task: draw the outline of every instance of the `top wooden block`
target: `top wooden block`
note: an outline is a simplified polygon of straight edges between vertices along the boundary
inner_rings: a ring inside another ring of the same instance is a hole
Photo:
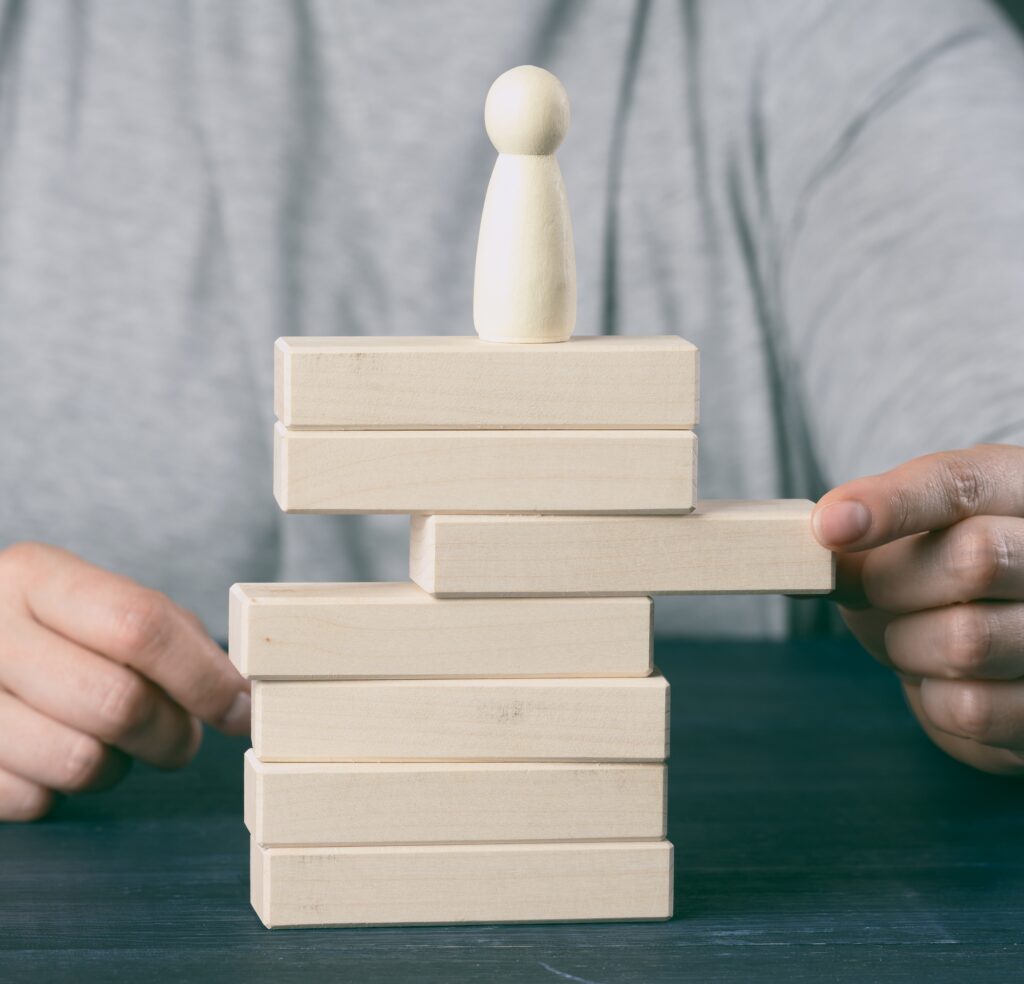
[[[632,337],[612,336],[575,337],[564,343],[525,345],[487,343],[470,336],[386,337],[280,337],[275,346],[275,414],[288,427],[298,429],[692,429],[698,420],[698,349],[677,336]]]

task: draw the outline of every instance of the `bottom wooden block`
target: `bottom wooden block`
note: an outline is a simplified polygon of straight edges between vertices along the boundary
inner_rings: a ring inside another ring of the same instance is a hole
[[[668,919],[672,915],[673,851],[669,841],[375,847],[267,848],[251,841],[251,902],[267,928],[287,926],[363,925]]]

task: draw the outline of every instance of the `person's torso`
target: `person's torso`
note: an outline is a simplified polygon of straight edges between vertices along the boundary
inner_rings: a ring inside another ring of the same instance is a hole
[[[272,344],[279,334],[472,334],[472,270],[481,203],[495,153],[481,126],[483,98],[492,79],[514,64],[533,62],[556,72],[569,90],[574,120],[559,156],[573,212],[580,291],[577,333],[681,334],[703,350],[699,485],[703,498],[773,497],[790,491],[779,466],[771,371],[735,233],[719,204],[726,195],[721,156],[741,85],[705,62],[695,5],[540,0],[506,5],[246,2],[172,4],[27,5],[0,76],[0,302],[0,410],[7,425],[0,437],[0,544],[30,538],[52,541],[171,593],[224,637],[227,586],[234,580],[394,579],[406,577],[406,522],[400,518],[282,517],[271,495]],[[700,599],[662,609],[660,627],[694,633],[777,634],[785,628],[784,607],[770,599]]]

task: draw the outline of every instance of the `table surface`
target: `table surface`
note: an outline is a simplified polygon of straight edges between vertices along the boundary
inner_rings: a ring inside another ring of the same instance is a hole
[[[0,826],[0,981],[54,981],[243,981],[590,982],[594,984],[768,980],[805,981],[1011,981],[1024,974],[1024,783],[977,774],[947,759],[927,743],[906,711],[896,681],[847,640],[812,640],[796,643],[664,642],[656,655],[673,688],[669,834],[676,847],[676,916],[671,922],[266,931],[248,906],[248,836],[242,824],[242,742],[210,734],[194,766],[166,775],[139,766],[118,790],[65,801],[52,818],[37,824]]]

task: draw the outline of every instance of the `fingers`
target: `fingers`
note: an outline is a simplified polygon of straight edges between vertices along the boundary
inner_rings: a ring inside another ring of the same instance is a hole
[[[0,743],[0,768],[32,783],[63,792],[73,792],[106,788],[118,781],[130,766],[130,758],[122,752],[106,746],[98,739],[68,727],[45,716],[7,692],[0,692],[0,733],[5,737]]]
[[[1024,517],[1024,448],[1008,445],[982,445],[970,449],[922,456],[881,475],[857,479],[833,489],[820,500],[812,516],[812,526],[819,541],[828,548],[855,551],[874,547],[911,534],[942,529],[976,514]]]
[[[1000,775],[1024,775],[1024,756],[1014,751],[986,746],[968,738],[958,736],[938,729],[928,717],[923,707],[919,686],[904,682],[904,690],[909,704],[926,734],[936,745],[952,757],[974,768]]]
[[[893,618],[884,631],[884,649],[892,665],[904,674],[942,679],[1011,680],[1024,677],[1024,603],[976,602],[914,613]]]
[[[892,613],[903,613],[981,599],[1024,599],[1024,520],[984,516],[967,519],[943,531],[908,537],[876,548],[865,554],[860,572],[861,590],[869,603]]]
[[[197,623],[164,595],[89,564],[74,555],[57,548],[35,544],[18,545],[22,585],[27,607],[38,622],[85,648],[131,668],[158,685],[187,710],[228,733],[243,734],[249,731],[249,689],[222,652]]]
[[[920,702],[923,713],[937,729],[949,735],[981,744],[1018,752],[1024,749],[1024,681],[1001,682],[985,681],[960,681],[933,679],[922,679],[920,686]]]
[[[50,791],[39,785],[7,771],[0,769],[0,821],[10,821],[19,822],[39,819],[49,812],[55,799]]]
[[[1024,447],[985,445],[966,450],[923,456],[881,475],[854,480],[831,491],[817,504],[811,520],[815,535],[824,546],[840,552],[835,599],[845,606],[842,616],[871,653],[900,672],[910,704],[930,738],[951,755],[975,767],[998,773],[1024,773],[1024,574]]]
[[[8,624],[4,650],[0,655],[0,683],[23,702],[49,717],[160,768],[178,768],[192,759],[201,741],[201,729],[194,717],[133,670],[103,658],[24,618]]]

